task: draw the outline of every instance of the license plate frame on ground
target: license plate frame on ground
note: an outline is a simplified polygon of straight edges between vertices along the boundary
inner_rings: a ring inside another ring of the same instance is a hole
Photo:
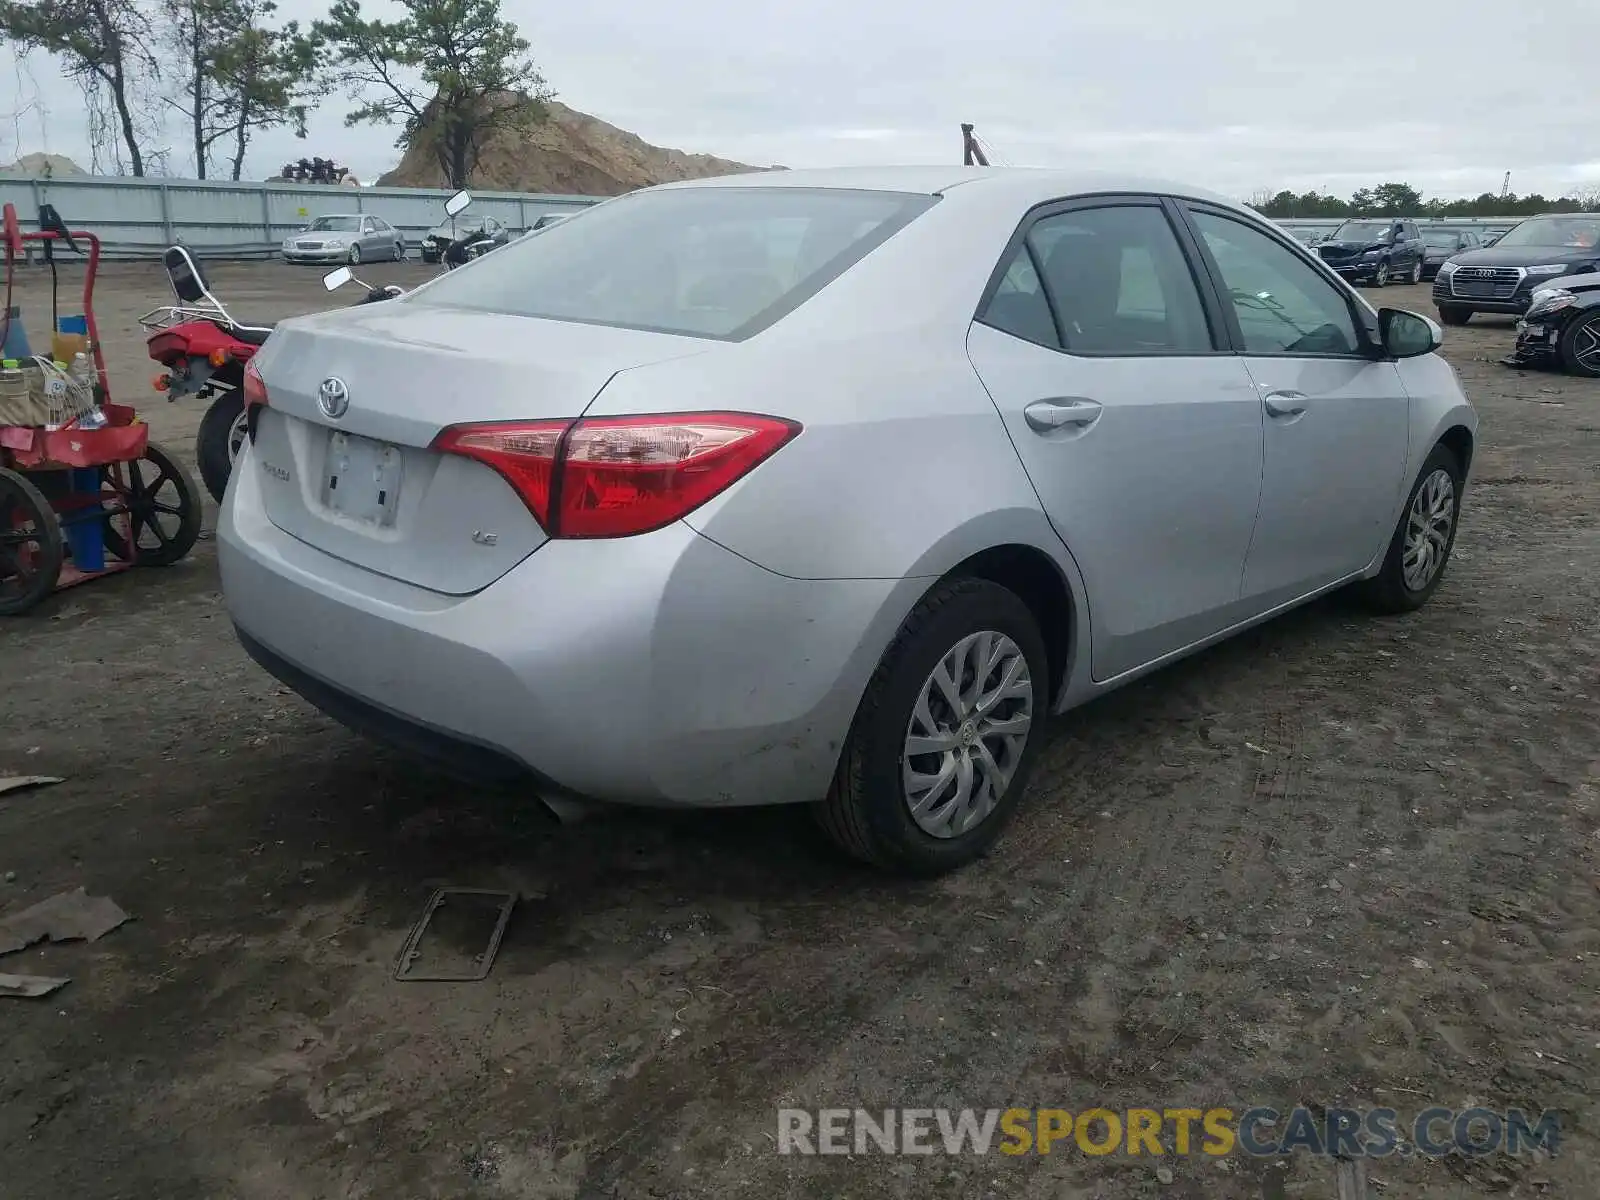
[[[403,455],[399,447],[334,429],[329,436],[321,489],[321,502],[329,511],[357,522],[384,528],[393,526],[403,483]]]

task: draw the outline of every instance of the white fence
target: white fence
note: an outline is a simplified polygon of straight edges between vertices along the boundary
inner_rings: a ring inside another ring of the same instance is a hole
[[[448,190],[118,178],[81,176],[46,179],[0,175],[0,203],[14,204],[22,228],[35,231],[40,203],[53,204],[70,229],[91,231],[101,238],[104,255],[120,258],[156,257],[167,246],[179,241],[206,258],[252,258],[275,256],[284,238],[302,227],[310,217],[326,213],[372,213],[404,232],[413,243],[444,218],[443,206]],[[473,213],[493,217],[517,233],[527,230],[541,215],[587,206],[599,198],[585,196],[474,192]]]

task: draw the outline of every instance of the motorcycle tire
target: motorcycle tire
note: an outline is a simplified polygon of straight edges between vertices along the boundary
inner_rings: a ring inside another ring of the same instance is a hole
[[[239,389],[232,389],[216,398],[201,420],[196,443],[196,461],[207,491],[218,504],[222,502],[235,459],[242,444],[239,433],[244,418],[243,397]]]

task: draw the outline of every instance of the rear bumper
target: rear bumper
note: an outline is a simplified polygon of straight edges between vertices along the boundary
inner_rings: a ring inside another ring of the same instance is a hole
[[[246,647],[257,661],[331,716],[360,732],[406,749],[463,778],[528,781],[551,792],[626,803],[696,806],[771,804],[815,800],[824,796],[865,683],[925,581],[802,581],[774,575],[679,524],[633,539],[548,542],[490,587],[464,598],[441,595],[363,570],[292,538],[268,522],[259,503],[258,467],[247,449],[237,464],[217,534],[226,603]]]

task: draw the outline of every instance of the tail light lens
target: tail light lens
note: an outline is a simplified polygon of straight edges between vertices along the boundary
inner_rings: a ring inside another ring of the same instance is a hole
[[[802,427],[785,419],[741,413],[711,412],[555,421],[473,424],[447,428],[434,441],[435,450],[470,457],[495,469],[513,485],[550,537],[605,538],[636,535],[658,529],[688,514],[738,480],[796,436]]]
[[[253,359],[246,364],[243,374],[243,394],[245,407],[268,404],[268,393],[264,381],[254,360]]]
[[[266,385],[253,358],[244,366],[242,387],[246,422],[246,431],[251,444],[255,442],[261,407],[267,406],[269,402]]]

